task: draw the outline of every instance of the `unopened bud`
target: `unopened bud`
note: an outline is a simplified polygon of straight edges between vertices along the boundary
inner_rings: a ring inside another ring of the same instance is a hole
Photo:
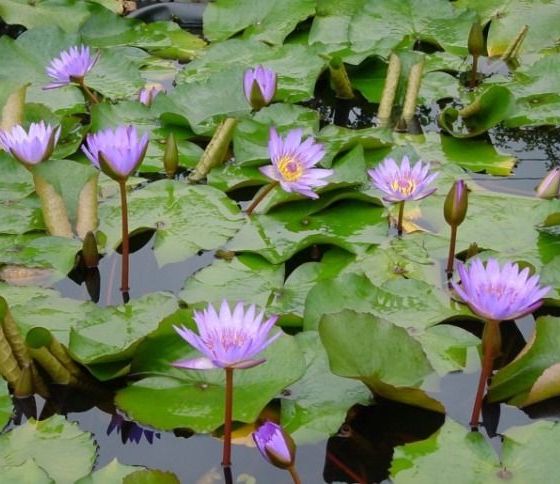
[[[280,425],[268,421],[261,425],[252,435],[258,450],[265,459],[275,466],[282,469],[287,469],[293,466],[295,461],[295,452],[296,448],[293,440],[290,435],[285,432]]]
[[[560,168],[557,167],[550,171],[543,179],[536,188],[536,196],[543,199],[552,199],[560,196]]]
[[[464,221],[468,207],[468,188],[463,180],[457,180],[453,185],[447,195],[444,204],[444,216],[447,223],[452,226],[459,226]]]
[[[472,24],[469,34],[468,41],[468,49],[469,53],[473,56],[481,56],[485,54],[485,46],[483,30],[480,21],[477,21]]]
[[[170,133],[167,138],[163,161],[166,174],[169,179],[174,177],[178,167],[178,150],[176,141],[173,133]]]
[[[97,243],[93,232],[89,231],[85,236],[82,248],[82,259],[86,268],[93,268],[97,267],[99,259],[99,255],[97,247]]]

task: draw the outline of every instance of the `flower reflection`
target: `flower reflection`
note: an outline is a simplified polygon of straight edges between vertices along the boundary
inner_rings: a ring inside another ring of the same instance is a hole
[[[116,413],[112,415],[111,419],[106,432],[108,436],[114,431],[121,436],[122,443],[133,442],[139,444],[143,437],[147,440],[149,444],[153,443],[154,438],[160,439],[161,434],[152,430],[146,429],[131,421],[127,420],[121,415]]]

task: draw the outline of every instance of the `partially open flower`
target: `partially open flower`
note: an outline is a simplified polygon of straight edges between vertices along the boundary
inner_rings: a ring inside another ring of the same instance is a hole
[[[244,90],[245,96],[255,111],[265,106],[269,105],[275,95],[277,84],[277,77],[275,72],[260,65],[255,68],[246,70],[244,74]]]
[[[295,445],[291,436],[284,431],[280,425],[267,421],[256,430],[252,435],[254,441],[261,455],[268,461],[277,467],[283,469],[287,469],[294,465],[295,457]]]
[[[383,199],[390,202],[398,202],[412,200],[420,200],[432,194],[436,189],[429,186],[437,177],[438,173],[429,174],[430,164],[419,161],[411,168],[409,160],[406,156],[402,158],[401,166],[397,165],[394,159],[390,158],[385,159],[381,164],[374,169],[368,171],[374,186],[384,193]]]
[[[475,258],[468,267],[459,262],[457,267],[461,283],[451,282],[454,288],[458,294],[474,313],[486,320],[499,321],[519,318],[532,312],[541,306],[543,297],[552,289],[548,286],[544,287],[539,285],[539,275],[529,276],[529,268],[520,271],[518,265],[510,262],[501,267],[495,259],[489,258],[485,266],[479,258]]]
[[[54,81],[43,88],[45,89],[52,89],[62,87],[84,78],[87,73],[91,70],[99,57],[92,55],[88,46],[81,45],[79,46],[74,46],[60,53],[58,57],[54,58],[46,69],[48,76]]]
[[[260,171],[268,177],[279,182],[282,189],[288,192],[297,192],[307,197],[317,199],[318,195],[313,192],[312,188],[324,186],[329,183],[323,179],[332,175],[335,171],[328,169],[313,168],[324,156],[324,148],[311,137],[302,142],[301,140],[303,131],[299,129],[291,130],[285,139],[281,138],[275,129],[271,127],[268,150],[272,165],[260,167]]]
[[[140,136],[135,127],[131,126],[120,126],[113,131],[110,128],[88,135],[86,139],[86,144],[82,146],[82,150],[92,163],[92,164],[112,178],[118,181],[125,179],[133,173],[139,166],[142,162],[148,146],[149,139],[147,134]]]
[[[548,172],[547,174],[539,184],[536,188],[536,193],[537,197],[545,199],[552,199],[560,196],[560,168],[557,167]]]
[[[141,89],[138,95],[138,99],[143,105],[150,106],[157,95],[161,92],[165,92],[165,89],[163,85],[159,83],[152,83],[147,85]]]
[[[54,127],[41,121],[40,123],[32,123],[27,132],[19,125],[14,126],[9,130],[0,130],[0,147],[14,156],[17,160],[26,165],[35,165],[48,159],[51,155],[58,141],[60,134],[60,127]]]
[[[237,368],[243,369],[259,365],[265,361],[263,358],[257,359],[257,355],[281,335],[281,331],[268,338],[269,332],[277,320],[278,316],[272,316],[262,324],[264,311],[256,315],[256,308],[252,304],[245,312],[243,303],[238,302],[232,312],[227,302],[224,300],[218,313],[210,303],[204,311],[195,311],[193,316],[198,328],[199,335],[186,328],[174,326],[177,333],[193,347],[199,350],[205,356],[197,358],[181,360],[173,363],[173,366],[190,369]]]

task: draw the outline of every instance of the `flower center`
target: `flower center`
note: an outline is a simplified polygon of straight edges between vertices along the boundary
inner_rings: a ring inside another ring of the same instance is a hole
[[[412,179],[407,179],[399,178],[401,179],[396,179],[392,181],[391,185],[391,189],[396,192],[398,192],[406,196],[411,195],[416,189],[416,182]]]
[[[301,163],[297,159],[292,156],[287,155],[280,158],[277,165],[278,170],[284,179],[289,182],[293,182],[298,180],[302,176],[304,169]]]
[[[216,332],[204,341],[206,345],[211,351],[215,351],[217,346],[221,346],[223,350],[228,351],[232,349],[242,347],[249,337],[247,333],[235,328],[224,328],[220,331]]]

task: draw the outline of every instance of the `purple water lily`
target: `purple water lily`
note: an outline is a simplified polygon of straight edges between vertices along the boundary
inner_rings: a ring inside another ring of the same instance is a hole
[[[459,262],[457,268],[461,283],[452,281],[452,285],[458,294],[474,313],[486,320],[499,321],[519,318],[536,310],[542,303],[542,298],[552,289],[548,286],[543,287],[539,285],[539,275],[529,276],[529,268],[521,270],[517,264],[508,261],[502,268],[495,259],[489,258],[485,266],[479,258],[474,258],[468,267]]]
[[[284,432],[281,426],[273,422],[267,421],[251,434],[258,450],[265,459],[274,465],[281,468],[288,468],[293,465],[295,457],[295,447],[292,438]]]
[[[97,61],[99,55],[92,55],[89,46],[80,45],[71,47],[67,50],[61,52],[58,57],[54,58],[46,69],[47,75],[55,81],[44,87],[44,89],[51,89],[63,87],[73,82],[81,82],[85,76],[93,67]]]
[[[277,84],[277,76],[274,71],[260,65],[255,68],[246,70],[243,78],[245,96],[255,111],[265,106],[269,105],[275,95]]]
[[[131,126],[120,126],[113,130],[109,128],[92,134],[88,134],[86,140],[86,144],[82,146],[82,150],[96,168],[103,170],[109,176],[117,180],[125,179],[135,171],[141,163],[145,155],[148,145],[149,138],[147,134],[140,136],[135,127]]]
[[[436,189],[429,186],[437,177],[438,173],[429,174],[430,164],[419,161],[411,168],[409,160],[406,156],[402,158],[401,166],[397,165],[394,159],[390,158],[385,159],[380,165],[373,169],[368,171],[374,186],[384,193],[383,199],[389,202],[397,202],[422,199],[433,193]]]
[[[204,356],[199,358],[180,360],[173,363],[174,366],[189,369],[238,368],[242,369],[253,367],[266,361],[254,357],[280,336],[282,331],[268,338],[269,332],[277,320],[279,316],[272,316],[262,324],[264,311],[257,314],[255,305],[251,305],[245,312],[243,303],[238,302],[232,312],[228,304],[224,299],[218,313],[210,303],[204,311],[195,311],[193,317],[197,325],[199,334],[183,327],[174,327],[180,336],[192,346],[200,351]]]
[[[303,131],[299,129],[291,130],[284,140],[279,136],[275,128],[271,128],[268,147],[269,154],[272,164],[258,168],[262,173],[279,183],[283,190],[287,192],[296,192],[310,198],[317,199],[318,195],[313,192],[313,188],[327,185],[328,183],[325,179],[333,174],[334,170],[314,168],[317,163],[322,159],[325,153],[323,145],[318,143],[311,137],[302,142]]]
[[[32,123],[27,132],[19,125],[14,126],[9,130],[0,130],[0,147],[26,165],[35,165],[46,160],[50,157],[59,138],[60,134],[60,127],[54,127],[41,121],[40,123]]]
[[[148,84],[143,88],[140,91],[138,95],[138,99],[143,105],[150,106],[157,95],[161,92],[165,92],[165,89],[163,85],[159,83],[151,83],[153,84]]]

